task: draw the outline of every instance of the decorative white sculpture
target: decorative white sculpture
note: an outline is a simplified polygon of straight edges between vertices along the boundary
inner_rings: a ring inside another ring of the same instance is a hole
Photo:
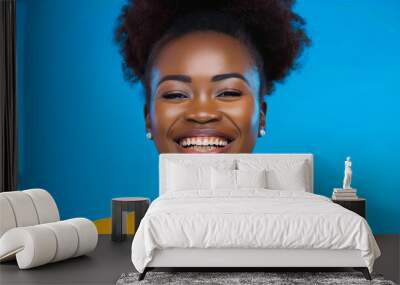
[[[345,163],[344,179],[343,182],[343,189],[353,189],[351,188],[352,170],[352,166],[351,157],[347,157]]]

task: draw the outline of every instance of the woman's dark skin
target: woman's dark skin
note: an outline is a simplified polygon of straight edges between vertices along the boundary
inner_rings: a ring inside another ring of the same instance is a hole
[[[230,153],[251,153],[255,145],[260,130],[265,128],[266,105],[260,95],[260,76],[253,59],[248,49],[242,42],[226,34],[210,31],[196,31],[172,40],[163,46],[157,55],[151,70],[151,94],[145,106],[145,114],[146,130],[151,133],[159,153],[215,153],[219,152]]]

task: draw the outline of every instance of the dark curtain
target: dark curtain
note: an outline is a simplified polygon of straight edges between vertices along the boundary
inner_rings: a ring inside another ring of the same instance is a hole
[[[0,129],[1,133],[0,148],[0,192],[7,191],[13,191],[17,190],[17,139],[16,94],[16,49],[16,7],[15,0],[0,0]]]

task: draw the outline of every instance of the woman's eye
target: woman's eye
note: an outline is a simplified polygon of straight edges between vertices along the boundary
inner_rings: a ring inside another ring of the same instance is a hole
[[[218,94],[217,97],[239,97],[243,94],[241,92],[237,91],[225,91],[223,92]]]
[[[161,96],[165,99],[183,99],[188,98],[188,96],[182,93],[178,93],[177,92],[173,93],[170,93],[164,94]]]

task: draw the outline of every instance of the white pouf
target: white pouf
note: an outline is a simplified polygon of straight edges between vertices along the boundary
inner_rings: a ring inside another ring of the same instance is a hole
[[[96,248],[98,240],[98,235],[97,230],[93,222],[84,218],[75,218],[63,221],[59,221],[59,214],[57,206],[50,193],[42,189],[31,189],[23,191],[16,191],[0,193],[0,262],[9,260],[16,259],[20,269],[26,269],[86,254]]]
[[[91,251],[96,247],[98,239],[97,231],[94,225],[90,220],[82,218],[73,219],[46,224],[42,224],[34,226],[13,228],[5,233],[0,239],[0,259],[8,260],[15,255],[20,269],[27,269],[45,264],[83,255]]]

